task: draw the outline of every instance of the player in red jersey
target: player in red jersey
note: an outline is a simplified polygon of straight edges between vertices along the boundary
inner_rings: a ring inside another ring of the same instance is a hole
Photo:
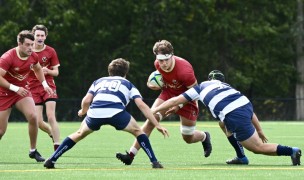
[[[28,82],[28,86],[32,94],[36,107],[37,116],[39,127],[42,131],[46,132],[52,139],[54,144],[54,151],[58,148],[60,144],[60,134],[59,127],[57,122],[55,113],[56,107],[56,101],[58,97],[54,80],[54,76],[55,77],[59,75],[59,69],[60,63],[56,52],[53,48],[49,46],[44,43],[48,34],[48,29],[43,25],[36,25],[32,28],[32,32],[35,38],[33,51],[38,55],[40,65],[41,65],[46,80],[51,89],[53,90],[54,94],[50,97],[44,90],[44,88],[40,82],[35,75],[33,70],[29,75]],[[43,110],[45,104],[46,109],[46,113],[49,125],[43,120]]]
[[[165,40],[161,40],[163,41],[156,42],[153,48],[153,51],[156,56],[156,59],[154,63],[156,69],[162,74],[164,85],[160,94],[153,104],[152,108],[156,107],[172,97],[178,96],[193,86],[197,85],[197,81],[191,64],[186,60],[180,57],[173,55],[173,47],[169,41]],[[198,142],[202,142],[204,150],[204,156],[207,157],[209,156],[212,150],[212,146],[210,140],[210,134],[206,132],[195,130],[196,126],[196,122],[198,114],[198,106],[197,101],[193,101],[184,105],[181,104],[169,110],[179,115],[181,124],[180,129],[183,138],[186,143],[189,144]],[[140,147],[136,140],[135,140],[129,152],[126,152],[126,154],[118,153],[116,155],[117,158],[127,165],[131,164]],[[148,121],[146,121],[142,128],[145,133],[149,136],[152,131],[155,127]],[[166,110],[154,115],[159,122],[164,117]],[[150,89],[154,90],[158,90],[161,88],[151,85],[148,81],[147,85]]]
[[[0,140],[6,132],[8,121],[13,105],[20,111],[23,113],[28,122],[28,128],[30,140],[30,150],[29,157],[36,160],[38,163],[45,160],[36,149],[37,136],[38,132],[38,123],[36,114],[35,109],[35,105],[31,93],[27,90],[26,85],[29,73],[33,69],[39,80],[42,83],[45,90],[49,95],[53,94],[52,88],[50,88],[45,80],[42,69],[39,63],[37,54],[32,52],[34,41],[34,35],[29,31],[25,30],[18,33],[17,40],[18,46],[8,51],[1,56],[0,61]]]

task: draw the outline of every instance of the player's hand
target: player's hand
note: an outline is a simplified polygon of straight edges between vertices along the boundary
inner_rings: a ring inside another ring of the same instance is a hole
[[[165,112],[165,115],[166,117],[170,115],[175,113],[180,109],[179,106],[175,106],[171,108]]]
[[[151,89],[152,90],[160,90],[162,89],[158,86],[155,86],[148,82],[147,83],[147,87]]]
[[[21,96],[24,97],[28,95],[29,91],[26,89],[22,87],[19,87],[19,89],[16,93]]]
[[[44,89],[51,97],[54,93],[54,91],[49,87],[44,87]]]
[[[50,72],[49,71],[51,70],[46,67],[42,67],[42,70],[45,76],[46,75]]]
[[[156,126],[157,130],[163,134],[165,138],[168,137],[169,137],[169,133],[168,133],[167,129],[166,129],[163,127],[159,125],[160,126]]]
[[[268,140],[264,134],[263,131],[259,131],[257,132],[259,136],[263,143],[267,143],[268,141]]]
[[[82,110],[84,109],[80,109],[78,112],[78,116],[81,117],[82,117],[87,113]]]

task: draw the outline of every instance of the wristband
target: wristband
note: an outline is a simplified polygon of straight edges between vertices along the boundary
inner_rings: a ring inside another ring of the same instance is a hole
[[[10,84],[9,89],[10,90],[16,92],[18,91],[20,87],[16,86],[12,84]]]
[[[182,104],[180,104],[178,105],[180,109],[185,105]]]
[[[42,80],[42,84],[44,88],[49,87],[45,79],[43,82]]]

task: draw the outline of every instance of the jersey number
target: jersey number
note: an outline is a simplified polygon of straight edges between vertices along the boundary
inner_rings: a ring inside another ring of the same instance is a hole
[[[108,89],[110,91],[116,92],[118,91],[121,84],[121,81],[115,80],[111,81],[103,80],[101,83],[100,91],[101,90],[106,90]]]

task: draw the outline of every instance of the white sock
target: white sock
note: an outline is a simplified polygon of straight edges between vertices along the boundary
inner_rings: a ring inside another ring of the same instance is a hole
[[[134,155],[135,156],[136,155],[138,151],[135,147],[131,147],[130,149],[130,153],[131,151]]]

